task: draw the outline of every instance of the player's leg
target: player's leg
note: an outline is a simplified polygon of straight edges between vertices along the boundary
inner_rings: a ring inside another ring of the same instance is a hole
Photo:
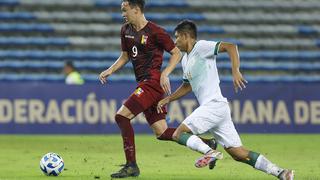
[[[180,144],[188,147],[193,150],[201,153],[205,155],[196,161],[195,166],[199,168],[201,167],[205,167],[206,166],[212,162],[215,164],[216,159],[222,159],[223,156],[222,153],[217,151],[213,149],[205,143],[197,136],[192,134],[192,133],[191,129],[184,124],[182,123],[176,130],[174,134],[173,133],[173,138],[176,142]]]
[[[126,163],[123,168],[121,168],[118,172],[111,174],[112,179],[113,178],[121,178],[133,176],[138,176],[140,172],[136,162],[135,147],[134,136],[134,132],[131,124],[130,121],[135,116],[126,106],[122,105],[120,109],[117,112],[115,119],[119,128],[120,128],[123,141],[123,147],[125,154],[126,159]]]
[[[167,123],[165,119],[166,113],[165,108],[163,112],[164,113],[157,113],[156,107],[157,101],[155,104],[143,112],[146,118],[146,119],[153,131],[158,140],[167,140],[171,141],[172,140],[172,136],[175,130],[175,128],[168,128]]]
[[[167,107],[163,107],[162,112],[163,113],[158,113],[157,110],[157,104],[158,102],[155,103],[155,104],[146,110],[144,112],[147,121],[152,129],[158,140],[166,140],[175,141],[172,136],[176,129],[176,128],[168,127],[167,123],[165,119],[167,113],[166,108]],[[204,137],[199,137],[202,141],[208,145],[213,149],[215,149],[217,148],[217,144],[215,140],[213,138],[209,139],[203,138]]]
[[[173,136],[178,143],[186,146],[205,155],[201,158],[196,161],[196,167],[203,167],[214,161],[216,159],[221,159],[223,154],[214,150],[205,143],[196,135],[205,133],[216,126],[216,123],[214,119],[219,119],[217,116],[216,118],[209,113],[214,109],[214,107],[208,106],[200,106],[190,115],[185,119],[175,132]]]
[[[242,147],[235,147],[225,148],[226,151],[232,156],[234,160],[245,163],[251,166],[256,169],[272,175],[279,178],[280,179],[289,180],[293,180],[294,175],[292,170],[286,170],[277,166],[270,161],[264,156],[258,153],[252,151],[248,151],[248,150],[241,146]]]
[[[283,171],[283,169],[270,162],[269,160],[262,155],[258,153],[245,149],[242,145],[241,139],[240,138],[231,119],[230,109],[229,106],[226,106],[224,112],[225,110],[224,120],[220,122],[219,126],[210,130],[211,134],[212,132],[216,138],[218,142],[224,146],[226,151],[237,161],[245,163],[257,169],[277,177],[281,175],[282,172],[286,172],[288,171]]]
[[[166,114],[166,110],[164,108],[163,111],[161,111],[165,113],[157,113],[156,108],[156,106],[152,106],[144,112],[145,116],[146,117],[148,122],[153,130],[155,135],[156,135],[157,139],[162,140],[167,140],[174,141],[173,136],[174,131],[175,133],[176,128],[168,128],[165,118]],[[217,144],[215,140],[216,139],[207,139],[199,137],[197,138],[199,138],[212,149],[216,150],[215,149],[217,148]],[[212,169],[213,169],[216,163],[216,160],[209,162],[209,168]]]
[[[116,115],[115,119],[120,129],[123,140],[123,146],[125,153],[127,162],[123,168],[118,172],[111,175],[111,177],[116,178],[120,178],[132,176],[138,176],[140,172],[136,162],[135,152],[134,133],[130,120],[140,113],[144,111],[154,104],[155,100],[154,100],[151,92],[149,87],[144,84],[142,82],[130,96],[119,110]]]
[[[131,125],[130,120],[140,113],[146,111],[160,99],[160,95],[162,95],[162,90],[159,84],[155,81],[145,81],[141,83],[136,89],[130,96],[119,110],[115,118],[118,125],[121,131],[122,137],[123,139],[124,149],[127,161],[125,166],[118,172],[111,175],[111,177],[116,178],[120,178],[132,176],[139,176],[139,171],[138,167],[136,163],[135,153],[134,134],[133,129]],[[159,86],[160,91],[155,91],[153,86]],[[158,120],[160,119],[155,118]]]

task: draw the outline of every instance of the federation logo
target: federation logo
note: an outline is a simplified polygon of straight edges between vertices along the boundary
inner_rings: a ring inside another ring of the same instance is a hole
[[[147,42],[148,36],[142,35],[141,40],[141,44],[145,44],[143,45],[147,44]]]
[[[140,87],[138,88],[134,91],[134,93],[135,95],[139,97],[140,97],[143,92],[144,92],[142,88]]]

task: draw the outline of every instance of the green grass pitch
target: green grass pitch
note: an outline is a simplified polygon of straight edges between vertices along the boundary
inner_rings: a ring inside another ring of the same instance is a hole
[[[117,166],[125,161],[122,148],[122,141],[120,135],[88,136],[52,136],[40,135],[34,136],[18,135],[0,135],[0,180],[12,180],[67,179],[72,179],[76,180],[83,179],[110,179],[110,173],[117,171],[121,167]],[[224,152],[225,158],[218,162],[215,170],[209,170],[208,168],[198,169],[194,167],[194,160],[201,156],[200,154],[173,142],[165,142],[156,140],[154,136],[150,135],[136,135],[137,160],[142,174],[137,178],[130,178],[128,179],[151,180],[206,180],[210,179],[223,180],[271,180],[276,178],[255,170],[248,165],[233,161],[229,155]],[[288,167],[295,170],[297,180],[320,180],[320,135],[246,135],[241,136],[244,145],[250,149],[262,153],[273,162],[283,167]],[[61,155],[65,162],[65,170],[59,177],[47,177],[43,175],[39,168],[39,163],[41,156],[48,152],[55,152]]]

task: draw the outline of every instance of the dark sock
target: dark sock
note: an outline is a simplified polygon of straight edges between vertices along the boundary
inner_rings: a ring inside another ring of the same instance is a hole
[[[175,132],[176,128],[168,128],[158,137],[157,138],[157,139],[162,140],[167,140],[172,141],[173,140],[172,137],[173,133]]]
[[[261,154],[251,151],[250,151],[246,160],[243,161],[243,163],[245,163],[253,167],[254,169],[257,160],[260,155]]]
[[[123,140],[123,145],[126,158],[127,164],[135,163],[136,161],[135,152],[134,133],[132,126],[129,119],[123,116],[117,114],[115,117],[115,119],[117,123],[119,128],[120,128]]]
[[[177,142],[178,143],[182,145],[187,146],[187,142],[188,140],[192,135],[192,134],[184,132],[184,133],[181,134]]]

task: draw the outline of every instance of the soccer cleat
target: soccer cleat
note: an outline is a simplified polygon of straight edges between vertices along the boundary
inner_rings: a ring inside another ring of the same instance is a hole
[[[279,176],[278,176],[280,180],[294,180],[294,171],[292,170],[286,169],[282,171]]]
[[[221,152],[215,151],[213,152],[211,152],[196,160],[195,165],[197,168],[201,168],[206,166],[210,164],[210,162],[222,159],[223,158],[223,154]]]
[[[211,138],[207,144],[211,149],[216,150],[217,148],[217,143],[215,139],[213,137],[212,140]],[[216,165],[217,159],[214,160],[209,163],[209,169],[213,169]]]
[[[112,174],[111,173],[111,178],[122,178],[131,177],[135,177],[139,176],[140,172],[140,171],[137,165],[135,164],[130,164],[132,165],[127,164],[117,172]]]

